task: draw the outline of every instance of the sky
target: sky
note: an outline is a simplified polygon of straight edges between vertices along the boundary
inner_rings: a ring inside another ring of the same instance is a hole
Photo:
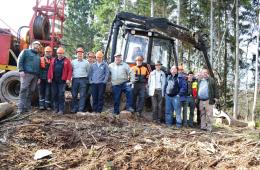
[[[34,12],[32,8],[36,5],[36,0],[1,0],[0,11],[0,18],[16,32],[17,32],[20,27],[23,26],[29,26],[29,24],[31,20],[34,13]],[[8,28],[4,23],[0,20],[0,28]],[[21,36],[24,37],[28,29],[23,29],[21,33]],[[47,1],[46,0],[42,0],[42,3],[45,5]],[[15,35],[16,35],[13,31],[12,33]]]

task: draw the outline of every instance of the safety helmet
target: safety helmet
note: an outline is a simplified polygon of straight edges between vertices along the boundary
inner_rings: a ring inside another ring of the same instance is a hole
[[[41,47],[42,47],[41,43],[38,41],[34,41],[32,44],[32,45],[37,44]]]
[[[103,53],[100,51],[99,51],[96,53],[96,57],[99,58],[103,58]]]
[[[84,50],[82,48],[78,48],[76,51],[76,55],[79,51],[80,52],[84,53]]]
[[[141,56],[137,56],[135,60],[136,61],[143,61],[143,58]]]
[[[179,65],[178,68],[180,70],[184,70],[183,66],[181,65]]]
[[[89,52],[88,55],[90,57],[96,58],[96,57],[93,52]]]
[[[63,53],[64,55],[65,52],[63,48],[61,47],[60,46],[57,50],[57,53]]]
[[[45,52],[52,52],[52,48],[49,46],[48,45],[45,49]]]

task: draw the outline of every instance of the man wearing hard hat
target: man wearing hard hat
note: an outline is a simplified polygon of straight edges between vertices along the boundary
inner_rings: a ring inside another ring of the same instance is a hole
[[[58,113],[58,115],[60,115],[64,114],[65,108],[65,94],[66,84],[69,84],[71,79],[72,75],[71,63],[69,59],[64,56],[65,50],[61,47],[57,49],[57,52],[58,56],[52,59],[49,69],[47,78],[49,83],[51,83],[51,88],[53,97],[54,105],[54,114]]]
[[[93,113],[97,113],[97,114],[101,113],[103,107],[103,103],[106,86],[109,76],[109,69],[107,63],[101,60],[103,60],[103,53],[100,51],[96,52],[97,62],[94,63],[91,68],[89,79],[92,89],[93,107]]]
[[[71,91],[73,99],[72,102],[73,110],[72,108],[71,113],[75,113],[79,111],[80,112],[84,112],[85,103],[86,97],[86,80],[89,75],[90,69],[90,65],[88,61],[82,58],[86,55],[84,55],[84,50],[82,47],[78,47],[76,51],[77,59],[73,60],[71,63],[72,71],[72,75],[73,79],[72,80],[72,84]],[[80,98],[78,102],[78,93],[80,94]]]
[[[136,66],[132,67],[132,69],[135,75],[135,81],[133,84],[133,102],[132,107],[135,111],[139,117],[142,111],[146,95],[146,91],[145,82],[146,84],[149,77],[149,73],[146,67],[142,66],[143,58],[142,56],[137,56],[135,60],[136,64]],[[135,102],[137,102],[137,98],[139,96],[138,104]]]
[[[26,49],[21,52],[18,59],[18,69],[20,73],[20,83],[21,81],[20,89],[18,105],[18,109],[17,113],[19,114],[23,112],[23,108],[27,112],[34,112],[30,110],[31,105],[31,100],[34,95],[35,88],[37,84],[37,80],[39,85],[40,81],[40,79],[38,79],[38,77],[40,73],[40,57],[38,54],[39,48],[41,47],[41,43],[38,41],[34,41],[32,44],[32,48],[30,49]]]
[[[38,85],[39,95],[39,106],[40,110],[45,110],[43,109],[47,108],[47,110],[51,110],[51,85],[52,84],[48,83],[47,76],[50,65],[50,64],[52,57],[52,48],[49,46],[48,45],[45,49],[45,56],[43,57],[41,57],[41,64],[40,73],[39,77],[41,80],[40,84]]]

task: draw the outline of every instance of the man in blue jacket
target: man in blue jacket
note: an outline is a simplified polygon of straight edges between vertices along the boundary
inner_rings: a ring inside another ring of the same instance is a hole
[[[93,113],[95,113],[100,114],[102,110],[103,106],[103,104],[104,96],[106,88],[106,84],[108,80],[109,76],[109,68],[107,64],[103,61],[102,62],[103,57],[103,53],[100,51],[99,51],[96,53],[97,61],[92,65],[89,77],[89,81],[91,85],[92,94],[93,102]]]
[[[181,101],[186,101],[185,94],[187,87],[185,78],[182,75],[178,74],[178,70],[176,66],[173,66],[170,71],[172,75],[168,75],[165,86],[165,101],[166,105],[165,110],[165,118],[166,124],[171,126],[173,123],[173,111],[177,112],[176,113],[176,122],[177,128],[181,128],[182,127],[181,110]]]

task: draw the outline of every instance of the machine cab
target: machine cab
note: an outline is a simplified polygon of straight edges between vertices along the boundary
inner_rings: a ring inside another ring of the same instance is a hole
[[[143,58],[143,65],[148,67],[148,69],[152,69],[150,71],[155,69],[154,65],[157,60],[160,60],[163,65],[161,69],[168,72],[170,67],[171,57],[173,44],[174,40],[168,37],[163,35],[156,32],[139,30],[131,29],[126,29],[126,34],[124,38],[122,51],[123,61],[129,64],[131,67],[135,65],[135,61],[136,57],[141,55]]]

